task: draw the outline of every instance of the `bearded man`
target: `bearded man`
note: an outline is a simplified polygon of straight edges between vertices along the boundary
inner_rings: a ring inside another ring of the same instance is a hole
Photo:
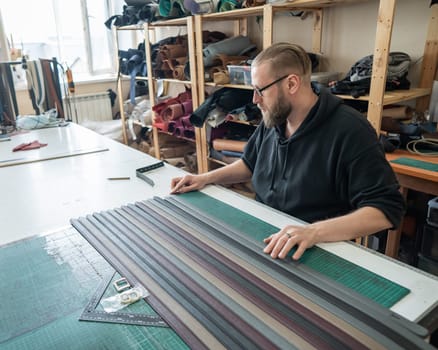
[[[397,227],[400,223],[405,207],[394,172],[387,161],[382,147],[372,126],[362,114],[347,105],[327,89],[311,83],[311,62],[305,50],[297,45],[286,43],[276,43],[258,54],[251,64],[251,76],[254,90],[253,101],[262,112],[263,120],[247,143],[242,158],[224,167],[199,175],[188,175],[172,179],[170,193],[175,194],[201,189],[208,184],[230,184],[251,180],[258,201],[309,223],[305,226],[287,225],[278,232],[266,238],[264,252],[275,258],[285,258],[293,247],[297,248],[292,258],[298,260],[306,249],[318,243],[349,240]]]

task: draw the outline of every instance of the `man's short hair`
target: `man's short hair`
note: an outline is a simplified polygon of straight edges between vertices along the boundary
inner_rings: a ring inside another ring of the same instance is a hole
[[[258,54],[251,64],[254,66],[259,66],[260,64],[268,62],[270,67],[271,73],[276,76],[279,76],[288,72],[296,74],[300,76],[310,78],[312,70],[311,61],[306,51],[301,46],[294,44],[283,42],[275,43]]]

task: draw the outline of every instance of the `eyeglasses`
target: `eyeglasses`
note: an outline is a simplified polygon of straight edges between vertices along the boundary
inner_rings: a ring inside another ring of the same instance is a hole
[[[258,96],[263,97],[263,91],[267,89],[277,83],[289,76],[289,74],[287,74],[277,79],[261,88],[253,87],[254,91]]]

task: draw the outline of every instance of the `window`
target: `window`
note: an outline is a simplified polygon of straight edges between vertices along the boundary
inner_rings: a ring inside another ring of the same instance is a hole
[[[9,46],[20,50],[31,60],[42,58],[56,58],[64,67],[69,66],[75,74],[75,80],[91,76],[116,72],[112,32],[103,24],[111,15],[122,13],[123,0],[41,0],[37,1],[19,0],[0,0],[0,5],[5,31]]]

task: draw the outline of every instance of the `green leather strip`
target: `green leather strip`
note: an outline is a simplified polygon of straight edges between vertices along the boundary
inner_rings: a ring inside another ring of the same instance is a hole
[[[430,162],[422,161],[410,158],[402,157],[400,157],[389,162],[399,164],[426,170],[433,171],[437,172],[438,170],[438,164],[437,164]]]
[[[313,247],[305,252],[300,261],[303,264],[339,283],[354,290],[362,295],[371,299],[385,307],[389,308],[408,294],[410,290],[402,286],[329,252],[317,247]],[[182,200],[204,212],[204,213],[213,217],[259,241],[271,234],[279,231],[279,228],[274,226],[240,210],[200,192],[191,192],[179,196]]]

